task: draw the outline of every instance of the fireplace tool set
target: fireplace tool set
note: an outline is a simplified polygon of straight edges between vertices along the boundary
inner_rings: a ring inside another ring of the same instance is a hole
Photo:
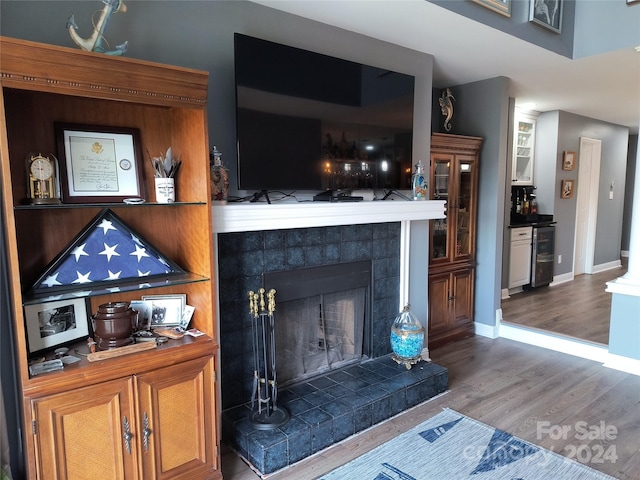
[[[266,294],[266,305],[265,301],[265,288],[260,288],[257,293],[249,290],[249,307],[252,321],[254,372],[252,395],[252,413],[250,417],[250,421],[254,428],[262,430],[270,430],[282,426],[288,421],[290,416],[287,410],[277,406],[277,396],[278,392],[276,366],[275,334],[274,325],[275,297],[276,289],[271,289]]]

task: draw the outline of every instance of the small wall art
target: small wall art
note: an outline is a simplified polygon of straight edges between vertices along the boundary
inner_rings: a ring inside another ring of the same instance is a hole
[[[492,10],[508,17],[512,16],[511,15],[511,0],[473,0],[474,2]]]
[[[529,20],[559,34],[561,30],[563,0],[530,0],[530,13]]]
[[[577,158],[576,152],[566,151],[565,151],[563,155],[563,157],[562,170],[569,171],[575,170],[574,169],[576,164]]]
[[[575,180],[562,180],[561,187],[561,198],[564,199],[568,199],[572,198],[574,191]]]

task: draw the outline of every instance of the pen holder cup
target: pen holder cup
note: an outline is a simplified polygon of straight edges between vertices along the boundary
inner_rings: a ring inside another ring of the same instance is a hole
[[[156,203],[171,203],[175,202],[175,189],[174,178],[170,177],[155,177],[155,187]]]

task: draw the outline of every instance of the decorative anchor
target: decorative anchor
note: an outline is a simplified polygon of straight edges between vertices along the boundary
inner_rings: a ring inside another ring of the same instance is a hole
[[[267,304],[265,304],[265,288],[260,288],[257,293],[249,291],[249,307],[252,320],[254,372],[250,423],[258,430],[271,430],[283,425],[289,420],[290,416],[287,410],[277,406],[276,402],[278,393],[276,367],[274,319],[273,313],[275,309],[275,289],[271,289],[267,294]]]
[[[453,116],[453,105],[452,100],[455,101],[455,99],[450,89],[449,88],[445,88],[439,101],[442,113],[445,117],[444,126],[445,129],[448,133],[452,127],[451,120]]]
[[[128,45],[128,40],[122,44],[117,46],[115,50],[107,50],[108,44],[104,38],[104,34],[110,19],[111,15],[120,12],[126,12],[127,8],[122,0],[101,0],[105,5],[96,24],[92,16],[93,34],[87,39],[81,38],[77,32],[78,27],[75,22],[73,13],[68,19],[66,26],[73,41],[83,50],[117,56],[123,55],[127,51]]]

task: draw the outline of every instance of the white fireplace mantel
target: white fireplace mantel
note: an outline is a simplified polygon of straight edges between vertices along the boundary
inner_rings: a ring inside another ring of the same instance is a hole
[[[214,204],[212,208],[213,226],[213,233],[247,232],[252,231],[288,229],[360,224],[365,224],[445,218],[445,201],[435,200],[422,201],[386,200],[384,201],[338,202],[262,203],[240,203]]]

